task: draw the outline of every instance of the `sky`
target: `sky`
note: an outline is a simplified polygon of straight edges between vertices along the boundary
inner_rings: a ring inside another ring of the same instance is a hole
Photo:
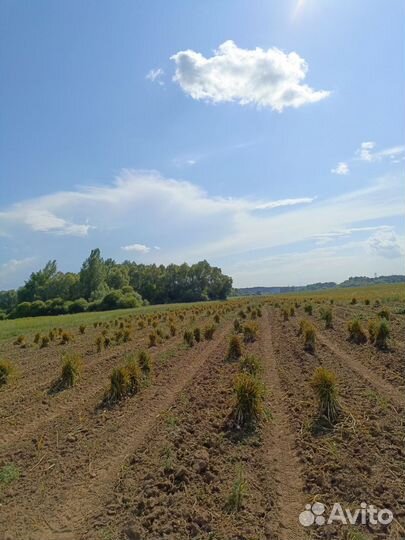
[[[344,281],[348,276],[404,273],[405,124],[404,67],[405,3],[401,0],[203,0],[150,0],[146,2],[97,0],[58,2],[51,0],[1,0],[0,11],[0,289],[16,288],[50,259],[56,259],[61,271],[77,271],[92,248],[100,247],[103,257],[147,263],[191,263],[205,259],[233,277],[235,287],[298,285],[320,281]]]

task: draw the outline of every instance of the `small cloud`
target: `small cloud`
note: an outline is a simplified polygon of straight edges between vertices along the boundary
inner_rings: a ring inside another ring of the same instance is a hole
[[[372,151],[375,147],[376,143],[372,141],[368,141],[366,142],[362,142],[359,149],[356,152],[360,160],[365,161],[373,161],[374,157]]]
[[[143,244],[133,243],[135,244],[125,245],[127,246],[122,246],[121,249],[128,252],[135,252],[145,254],[149,252],[151,248]]]
[[[401,249],[399,241],[397,236],[393,230],[381,230],[370,236],[367,241],[367,245],[370,251],[374,252],[376,255],[387,258],[396,258],[401,256]]]
[[[160,68],[155,68],[157,69],[152,69],[147,73],[146,78],[148,80],[152,82],[156,82],[160,85],[164,85],[164,82],[161,80],[164,74],[164,70]]]
[[[180,51],[169,58],[176,63],[176,71],[173,80],[179,84],[183,91],[194,99],[215,103],[226,102],[235,102],[241,105],[253,104],[259,107],[268,107],[280,113],[287,107],[297,108],[307,104],[317,102],[329,96],[331,92],[323,90],[315,90],[308,85],[304,83],[308,70],[308,63],[295,52],[286,53],[274,47],[267,50],[258,47],[254,49],[241,49],[231,39],[220,45],[211,57],[207,58],[200,53],[193,50]]]
[[[345,162],[339,162],[336,168],[331,169],[331,172],[338,175],[345,175],[349,174],[350,170],[348,164]]]
[[[172,161],[173,164],[177,167],[189,167],[194,166],[197,162],[197,158],[174,158]]]

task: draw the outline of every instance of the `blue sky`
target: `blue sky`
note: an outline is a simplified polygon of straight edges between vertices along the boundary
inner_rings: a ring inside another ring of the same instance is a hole
[[[112,2],[101,0],[59,2],[3,0],[0,6],[1,127],[0,132],[0,289],[15,287],[50,259],[57,259],[61,271],[77,271],[92,247],[100,247],[104,256],[147,263],[192,262],[205,258],[234,277],[235,286],[302,284],[317,281],[342,280],[351,275],[402,273],[405,247],[404,206],[405,125],[404,66],[405,3],[400,0],[330,0],[261,0]]]

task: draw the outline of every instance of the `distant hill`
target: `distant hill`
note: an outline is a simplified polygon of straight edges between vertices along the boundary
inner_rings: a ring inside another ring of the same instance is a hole
[[[405,283],[405,275],[393,275],[389,276],[381,276],[373,278],[362,276],[350,277],[340,284],[333,282],[321,282],[310,284],[303,286],[264,287],[260,286],[255,287],[237,288],[233,289],[233,296],[267,295],[279,294],[304,291],[313,291],[326,289],[360,287],[368,286],[380,284]]]

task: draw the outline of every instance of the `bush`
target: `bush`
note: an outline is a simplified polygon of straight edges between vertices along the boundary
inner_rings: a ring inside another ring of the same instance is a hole
[[[3,360],[0,359],[0,387],[8,383],[14,372],[13,368],[10,362]]]
[[[78,313],[87,311],[88,307],[88,303],[84,298],[80,298],[76,300],[75,300],[70,304],[69,309],[69,313]]]
[[[245,343],[251,343],[256,341],[258,334],[258,327],[256,323],[252,322],[249,322],[244,324],[243,331],[243,339]]]
[[[82,369],[82,360],[79,354],[68,354],[63,357],[62,371],[60,381],[60,388],[67,388],[72,387],[80,376]]]
[[[258,358],[252,355],[250,355],[243,357],[240,361],[239,368],[240,366],[240,371],[255,376],[259,374],[261,370],[261,364]]]
[[[257,378],[247,373],[240,373],[237,377],[235,381],[234,391],[236,395],[233,413],[232,414],[234,423],[237,428],[244,428],[253,426],[261,417],[263,413],[263,404],[264,392],[262,384]]]
[[[315,391],[319,404],[319,413],[321,417],[325,417],[331,424],[335,423],[338,417],[340,407],[338,402],[337,395],[336,379],[335,374],[322,367],[316,368],[316,370],[313,378],[311,384]]]
[[[361,326],[360,322],[358,319],[354,319],[348,323],[349,339],[352,342],[356,344],[362,344],[366,342],[367,341],[367,337]]]
[[[205,327],[203,333],[205,341],[206,340],[212,340],[216,329],[214,325],[210,325],[206,327]]]

